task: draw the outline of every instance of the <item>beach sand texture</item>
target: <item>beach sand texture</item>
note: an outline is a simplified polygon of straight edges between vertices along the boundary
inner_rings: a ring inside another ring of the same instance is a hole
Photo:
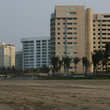
[[[110,110],[110,80],[60,80],[23,80],[17,80],[15,81],[0,81],[0,110]]]

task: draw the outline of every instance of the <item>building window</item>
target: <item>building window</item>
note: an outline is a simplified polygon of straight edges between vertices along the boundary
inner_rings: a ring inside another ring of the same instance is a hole
[[[77,44],[77,42],[74,42],[74,44]]]
[[[72,39],[72,37],[67,37],[67,39]]]
[[[73,47],[63,47],[63,49],[73,49]]]
[[[59,25],[60,25],[60,23],[56,23]]]
[[[59,30],[60,30],[60,28],[56,28]]]
[[[78,13],[74,12],[67,12],[67,15],[76,15]]]
[[[102,24],[102,26],[106,26],[106,24]]]
[[[60,33],[57,34],[60,35]]]
[[[72,23],[67,23],[67,25],[72,25]]]
[[[67,52],[67,54],[73,54],[73,52]]]
[[[70,10],[70,8],[65,8],[68,10]]]
[[[74,54],[77,54],[77,52],[74,52]]]
[[[60,52],[57,52],[58,55],[60,55]]]
[[[77,23],[73,23],[73,25],[77,25]]]
[[[60,20],[60,18],[57,18],[57,20]]]
[[[60,47],[57,47],[57,49],[60,49]]]
[[[72,32],[69,32],[66,34],[71,35],[72,35]]]
[[[56,43],[59,45],[60,43],[61,42]]]
[[[66,29],[71,30],[73,29],[70,27]]]
[[[74,44],[71,42],[67,42],[67,44]]]
[[[70,15],[70,12],[67,12],[67,15]]]
[[[74,37],[74,39],[77,39],[77,37]]]
[[[72,33],[75,35],[78,33],[76,32]]]
[[[73,18],[73,20],[77,20],[77,18]]]
[[[102,37],[102,39],[106,39],[106,37]]]
[[[72,20],[72,18],[67,18],[67,20]]]
[[[65,30],[68,28],[64,27],[62,28]]]
[[[76,30],[78,28],[73,27],[73,30]]]
[[[106,15],[103,17],[107,18],[110,18],[110,15]]]
[[[106,35],[106,33],[102,33],[102,35]]]
[[[61,37],[56,38],[59,40],[60,38]]]
[[[74,50],[77,50],[77,47],[74,47]]]

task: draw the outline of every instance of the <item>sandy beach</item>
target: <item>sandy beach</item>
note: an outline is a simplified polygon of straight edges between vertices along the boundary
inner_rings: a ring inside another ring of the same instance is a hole
[[[60,80],[62,81],[56,80],[53,81],[49,80],[18,80],[14,81],[0,81],[0,110],[110,110],[110,80]]]

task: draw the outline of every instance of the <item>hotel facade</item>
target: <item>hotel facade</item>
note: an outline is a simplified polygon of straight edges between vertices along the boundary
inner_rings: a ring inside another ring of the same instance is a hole
[[[104,14],[94,14],[93,17],[93,50],[100,50],[98,49],[102,50],[105,50],[105,47],[108,42],[110,45],[110,14],[108,14],[102,13]],[[98,66],[98,70],[101,71],[102,67],[102,66],[100,63]],[[108,63],[108,70],[110,70],[110,60]],[[105,70],[105,67],[104,68]]]
[[[81,60],[81,58],[86,56],[91,64],[92,62],[93,42],[93,10],[90,8],[85,9],[85,7],[83,6],[56,6],[54,11],[55,12],[51,14],[50,25],[51,46],[51,55],[53,56],[57,56],[61,58],[62,60],[62,56],[68,56],[72,58],[79,57]],[[82,61],[80,61],[77,66],[77,72],[79,73],[83,73]],[[73,72],[75,71],[74,63],[71,63],[70,70],[68,71]],[[93,68],[92,63],[88,70],[88,72],[93,72]]]

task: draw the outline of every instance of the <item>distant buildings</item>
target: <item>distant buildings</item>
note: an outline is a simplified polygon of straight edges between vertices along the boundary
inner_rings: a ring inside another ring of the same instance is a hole
[[[10,44],[0,43],[0,68],[4,67],[7,68],[9,67],[10,68],[14,66],[15,68],[15,46]]]
[[[22,70],[23,68],[23,51],[18,51],[17,53],[16,51],[15,58],[15,68],[18,70]]]
[[[92,55],[92,53],[96,50],[105,50],[105,47],[106,43],[110,43],[110,14],[93,14],[93,12],[92,8],[89,8],[85,9],[85,6],[56,6],[55,9],[54,13],[51,14],[50,25],[50,39],[49,37],[31,38],[25,38],[21,40],[21,41],[23,45],[23,69],[39,68],[50,65],[50,55],[53,56],[59,56],[61,60],[62,56],[68,56],[74,59],[75,57],[79,57],[81,60],[81,58],[86,56],[90,63],[91,64],[89,68],[88,67],[88,72],[93,72]],[[77,66],[77,72],[79,73],[83,73],[83,70],[82,61],[79,62]],[[70,73],[75,71],[75,67],[74,63],[71,63],[70,70],[69,68]],[[100,63],[97,70],[101,70],[101,64]],[[110,62],[107,64],[110,65]]]
[[[34,38],[25,38],[21,39],[21,43],[23,44],[23,70],[30,69],[34,69],[38,68],[38,69],[44,66],[46,66],[50,65],[50,37],[38,37]]]

